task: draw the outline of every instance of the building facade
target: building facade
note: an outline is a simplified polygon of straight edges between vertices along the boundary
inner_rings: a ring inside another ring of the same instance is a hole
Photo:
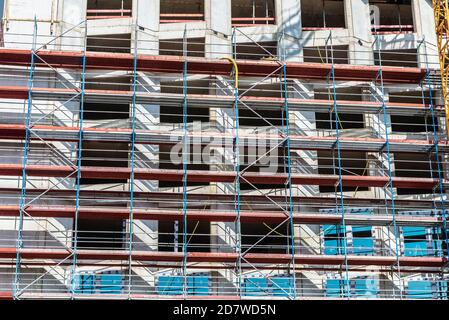
[[[74,298],[151,299],[165,298],[280,299],[448,299],[448,251],[446,199],[448,142],[444,108],[440,91],[439,64],[431,1],[305,0],[5,0],[2,25],[0,108],[0,296],[17,299]]]

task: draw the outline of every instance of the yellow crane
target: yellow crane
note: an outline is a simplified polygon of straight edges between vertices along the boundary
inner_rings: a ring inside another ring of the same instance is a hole
[[[444,102],[446,117],[446,129],[449,136],[449,82],[449,38],[449,5],[448,0],[432,0],[433,4],[437,38],[437,42],[439,54],[440,65],[442,85],[442,90]]]

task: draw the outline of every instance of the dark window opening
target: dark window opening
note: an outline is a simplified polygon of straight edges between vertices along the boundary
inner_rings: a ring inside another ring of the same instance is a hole
[[[374,34],[384,34],[407,33],[414,32],[414,25],[412,8],[411,4],[411,0],[404,0],[398,1],[390,0],[370,0],[370,11],[372,30]]]
[[[180,124],[182,125],[184,120],[183,115],[184,109],[182,104],[176,106],[170,105],[161,107],[160,119],[161,123]],[[210,109],[207,107],[193,107],[188,105],[187,110],[187,122],[190,124],[194,122],[203,122],[205,123],[210,122]],[[209,80],[188,80],[187,87],[187,94],[198,95],[209,95]],[[161,84],[161,93],[166,94],[174,94],[183,95],[183,83],[178,81],[173,81],[171,82],[165,82]]]
[[[434,132],[434,125],[436,131],[439,132],[439,126],[438,117],[433,117],[429,114],[425,116],[421,114],[411,114],[409,115],[391,115],[392,128],[393,132],[400,132],[421,133],[425,132],[432,133]],[[404,92],[389,92],[389,101],[391,104],[400,103],[414,104],[418,106],[428,107],[431,101],[429,92],[425,92],[409,91]],[[432,92],[433,101],[432,102],[435,107],[436,104],[436,93]]]
[[[238,43],[236,47],[237,54],[236,56],[238,60],[264,60],[271,61],[277,59],[277,42],[273,41],[268,41],[266,42],[260,42],[257,44],[252,42],[250,43]]]
[[[433,120],[431,116],[423,117],[425,116],[407,116],[391,115],[392,131],[399,133],[403,132],[404,133],[434,133],[434,122],[436,131],[439,131],[438,118],[435,116]]]
[[[159,40],[159,55],[180,56],[184,56],[184,48],[183,39],[169,39],[165,40]],[[187,38],[186,41],[187,42],[186,55],[189,57],[205,57],[205,38]]]
[[[249,253],[290,253],[291,238],[289,234],[290,227],[287,222],[280,226],[278,224],[242,223],[241,226],[241,231],[242,251],[246,252],[249,248]],[[269,235],[270,231],[274,231]]]
[[[125,119],[129,119],[129,104],[113,104],[91,103],[84,103],[84,112],[83,112],[85,120],[104,120]]]
[[[238,27],[243,27],[255,25],[264,25],[275,24],[275,13],[274,0],[261,0],[257,1],[251,0],[232,0],[232,25]]]
[[[280,174],[287,172],[287,156],[286,158],[285,148],[278,148],[271,150],[274,146],[268,146],[264,148],[259,146],[256,150],[252,150],[247,148],[244,149],[244,154],[241,154],[240,161],[240,170],[250,173],[274,172]],[[283,188],[284,186],[270,184],[268,180],[267,183],[248,183],[243,179],[240,180],[240,190],[255,190],[270,189]],[[255,151],[256,155],[253,155]]]
[[[395,175],[396,177],[409,178],[434,178],[438,177],[438,165],[434,154],[433,153],[429,159],[429,155],[416,153],[394,153]],[[397,188],[398,195],[407,195],[430,194],[435,192],[431,189],[426,189],[418,188],[414,189],[404,188]]]
[[[340,155],[341,157],[341,161],[342,175],[369,176],[369,171],[366,152],[350,151],[341,151]],[[338,162],[338,156],[336,150],[332,151],[328,150],[319,150],[317,154],[318,156],[318,172],[322,175],[339,175]],[[368,187],[359,187],[345,186],[343,183],[343,192],[354,192],[354,194],[363,191],[369,191]],[[341,187],[327,186],[319,186],[320,192],[338,192]]]
[[[84,108],[83,112],[85,120],[101,120],[124,119],[128,119],[130,110],[129,104],[107,103],[84,101]],[[101,90],[124,91],[131,91],[130,84],[131,79],[128,77],[106,77],[108,78],[99,77],[86,80],[85,89],[88,90]]]
[[[361,129],[365,128],[364,118],[364,114],[357,114],[339,113],[338,116],[339,121],[338,124],[340,130],[353,129]],[[316,128],[322,130],[336,130],[337,123],[336,120],[336,113],[328,114],[330,113],[316,113]]]
[[[198,21],[204,21],[204,1],[200,0],[165,0],[160,2],[160,23],[182,23]]]
[[[124,224],[122,220],[92,219],[88,219],[80,218],[78,221],[78,247],[85,249],[119,249],[123,247],[125,230]]]
[[[337,46],[333,46],[333,48],[327,47],[305,47],[303,51],[304,58],[304,62],[313,63],[325,63],[332,64],[332,60],[334,64],[349,64],[348,53],[348,46],[342,45]]]
[[[204,171],[208,172],[210,169],[210,164],[204,161],[203,155],[207,153],[206,147],[202,147],[200,148],[196,145],[191,144],[190,146],[188,163],[187,166],[187,170],[193,170]],[[183,170],[182,154],[178,154],[177,157],[180,161],[176,163],[172,161],[172,146],[160,146],[159,157],[159,168],[169,170]],[[165,188],[182,187],[184,182],[180,181],[159,181],[159,188]],[[188,181],[186,186],[207,186],[211,184],[208,182],[196,182]]]
[[[274,111],[266,110],[255,110],[257,114],[250,110],[246,108],[239,108],[239,125],[243,127],[247,126],[248,127],[260,127],[281,126],[285,124],[285,122],[283,119],[283,112],[280,110],[272,110]]]
[[[160,221],[159,224],[158,233],[159,237],[158,250],[164,252],[182,252],[184,240],[183,233],[184,232],[183,221],[173,222]],[[187,224],[187,234],[188,252],[210,252],[210,222],[205,222],[189,221]]]
[[[84,167],[97,167],[118,168],[128,167],[129,145],[125,143],[95,142],[96,141],[83,141],[82,148],[82,156],[81,165]],[[80,184],[116,184],[127,183],[128,179],[114,179],[112,172],[110,175],[100,179],[94,178],[80,178]]]
[[[310,0],[301,0],[301,13],[303,30],[313,30],[317,28],[346,28],[346,21],[344,5],[344,0],[326,0],[322,1]]]
[[[398,67],[418,67],[418,54],[416,49],[402,49],[400,50],[380,50],[380,55],[378,50],[374,50],[374,55],[375,65],[389,66]]]
[[[87,20],[101,19],[124,18],[128,18],[132,16],[132,0],[87,0]]]
[[[87,51],[98,52],[126,53],[130,53],[131,49],[131,34],[117,34],[115,35],[103,35],[87,36]]]

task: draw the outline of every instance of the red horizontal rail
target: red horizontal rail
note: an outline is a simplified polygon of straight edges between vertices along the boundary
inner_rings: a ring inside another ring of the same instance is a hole
[[[94,20],[111,19],[115,19],[128,18],[132,17],[130,15],[120,16],[108,16],[104,15],[106,16],[87,16],[87,20]]]
[[[81,167],[81,178],[100,179],[130,179],[131,168],[111,167]],[[43,177],[57,177],[62,178],[74,175],[77,171],[76,166],[36,165],[26,165],[26,172],[28,176]],[[136,180],[182,181],[184,174],[182,170],[147,169],[137,168],[133,171]],[[188,182],[208,183],[212,182],[233,183],[236,177],[235,172],[201,171],[195,171],[191,170],[188,174]],[[263,184],[268,181],[273,185],[286,185],[289,175],[277,173],[275,174],[246,172],[240,175],[242,184]],[[342,182],[344,186],[353,187],[383,187],[389,183],[389,177],[385,176],[362,176],[342,175]],[[331,186],[337,185],[339,181],[339,177],[334,175],[314,175],[294,174],[290,177],[293,185],[308,185]],[[438,184],[438,179],[426,178],[409,178],[393,177],[392,180],[393,187],[399,188],[426,189],[431,189]],[[18,164],[0,164],[0,175],[7,176],[21,176],[23,167]]]
[[[319,265],[343,265],[347,261],[348,265],[367,266],[365,265],[384,266],[394,266],[397,262],[396,256],[356,256],[348,255],[346,259],[342,256],[310,255],[295,255],[294,259],[296,264]],[[182,262],[184,258],[184,253],[147,251],[135,251],[131,253],[132,260],[139,261]],[[48,259],[61,260],[69,258],[72,253],[70,250],[50,249],[20,249],[20,254],[22,259]],[[129,259],[129,255],[127,251],[85,250],[77,250],[77,260],[115,260],[120,261]],[[235,263],[239,256],[235,253],[211,253],[187,252],[187,262],[230,263]],[[244,255],[244,260],[249,263],[256,264],[287,264],[291,263],[291,254],[274,254],[248,253]],[[399,264],[405,267],[443,267],[447,262],[447,258],[433,257],[399,257]],[[17,248],[0,248],[0,258],[7,259],[16,259]]]
[[[119,98],[128,99],[127,101],[131,102],[133,95],[133,91],[119,90],[109,90],[87,89],[84,91],[86,97],[94,96],[115,101]],[[138,102],[142,99],[155,103],[171,102],[172,101],[182,102],[185,97],[181,94],[176,94],[156,93],[148,94],[140,91],[137,95]],[[230,96],[204,95],[196,94],[189,94],[189,103],[192,104],[199,102],[204,106],[204,102],[215,102],[232,107],[234,102],[234,97]],[[65,88],[49,88],[35,87],[32,91],[37,99],[47,95],[50,100],[52,94],[58,97],[64,96],[70,98],[79,92],[78,90]],[[271,97],[266,97],[244,96],[239,100],[248,104],[256,104],[260,106],[275,107],[283,107],[285,100],[281,98]],[[25,86],[0,86],[0,98],[11,99],[27,99],[29,89]],[[317,99],[311,99],[289,98],[289,104],[293,107],[297,105],[316,107],[317,109],[320,107],[332,108],[334,104],[333,100]],[[382,107],[381,103],[373,101],[338,100],[337,104],[340,108],[351,107],[372,108],[377,109]],[[425,104],[389,102],[388,108],[429,110],[430,106]],[[444,107],[436,105],[434,109],[443,111]]]
[[[9,291],[4,291],[0,292],[0,300],[13,300],[13,293]]]
[[[185,23],[202,21],[206,20],[203,18],[205,18],[204,14],[199,13],[195,14],[179,13],[181,14],[160,14],[160,23]]]
[[[177,18],[182,17],[202,18],[204,17],[204,14],[200,13],[162,13],[161,12],[160,17],[168,18],[173,17]]]
[[[114,219],[121,220],[129,218],[130,210],[126,208],[98,207],[79,207],[78,214],[79,218],[94,219]],[[63,206],[30,206],[25,209],[26,215],[36,218],[74,218],[76,211],[75,207]],[[177,221],[181,220],[184,216],[182,210],[164,209],[143,209],[137,208],[133,210],[133,217],[138,220]],[[237,217],[235,211],[188,210],[186,216],[189,221],[220,222],[234,222]],[[259,223],[263,222],[272,223],[281,223],[290,217],[285,213],[277,211],[250,211],[242,210],[240,213],[240,221],[247,223]],[[293,216],[293,222],[299,224],[312,224],[319,225],[326,224],[337,225],[341,224],[341,216],[334,214],[313,214],[295,213]],[[399,225],[416,223],[416,225],[435,225],[442,224],[442,218],[432,217],[402,216],[398,215],[396,221]],[[354,221],[359,221],[355,224],[361,224],[360,220],[365,220],[367,225],[372,225],[372,222],[377,223],[381,222],[386,224],[392,222],[392,216],[367,216],[345,214],[345,219],[347,224],[354,224]],[[20,206],[0,206],[0,217],[17,217],[20,213]]]
[[[87,12],[87,20],[102,19],[127,18],[131,17],[132,10],[130,9],[88,9]]]
[[[78,140],[77,135],[79,131],[79,127],[72,127],[36,125],[31,128],[38,136],[33,135],[29,138],[32,140],[37,140],[73,142]],[[162,145],[175,144],[179,141],[172,139],[174,134],[167,131],[147,130],[138,130],[135,135],[140,138],[136,140],[136,144],[143,144]],[[331,144],[335,142],[336,137],[301,136],[297,135],[290,135],[290,138],[294,144],[290,147],[295,150],[317,150],[324,149],[317,144],[314,147],[313,142],[319,143],[327,142]],[[343,137],[339,139],[342,144],[342,150],[353,150],[356,145],[358,151],[372,151],[370,144],[379,145],[380,149],[384,144],[386,140],[374,138],[363,138]],[[84,128],[83,133],[99,134],[103,136],[98,141],[107,142],[117,142],[117,138],[114,138],[113,134],[127,135],[128,137],[121,137],[120,141],[131,141],[132,130],[125,128]],[[25,125],[5,124],[0,124],[0,138],[11,140],[20,140],[25,138],[26,130]],[[222,146],[224,139],[233,139],[232,135],[226,133],[202,132],[199,134],[188,134],[191,139],[198,138],[201,144],[212,144],[216,143]],[[390,143],[394,149],[395,145],[402,146],[411,146],[418,147],[415,149],[411,148],[409,151],[421,152],[425,149],[430,150],[434,145],[431,141],[419,140],[395,139],[389,139]],[[261,138],[267,141],[277,141],[282,138],[276,135],[262,135]],[[251,140],[257,139],[258,135],[250,135],[242,134],[239,138]],[[440,141],[440,147],[447,147],[449,144],[447,141]],[[86,136],[85,139],[89,141],[97,141],[95,138]],[[165,139],[158,140],[150,136],[165,137]],[[144,134],[150,135],[147,139],[142,138]],[[304,142],[312,143],[305,146]]]
[[[407,33],[413,33],[414,31],[414,26],[412,25],[373,25],[372,28],[372,33],[375,34],[388,34]]]
[[[275,21],[275,18],[273,17],[254,17],[256,18],[248,17],[243,17],[239,18],[232,18],[233,23],[235,21]]]
[[[130,13],[133,11],[130,9],[87,9],[87,13],[89,14],[90,13]]]
[[[182,73],[186,58],[188,62],[188,72],[194,74],[213,74],[228,75],[232,70],[232,64],[225,60],[190,57],[138,55],[137,71],[150,72]],[[419,83],[425,76],[426,70],[419,68],[365,66],[345,65],[335,65],[334,72],[336,80],[373,81],[382,69],[383,81],[394,83]],[[88,52],[86,56],[86,67],[90,69],[113,70],[125,70],[132,71],[134,59],[133,54],[121,53],[110,53]],[[49,51],[38,51],[37,66],[48,68],[48,64],[55,68],[74,68],[79,69],[82,65],[83,52]],[[332,65],[317,63],[292,63],[287,63],[287,76],[291,78],[317,79],[326,80],[332,69]],[[238,60],[239,74],[243,76],[258,76],[265,77],[270,74],[274,77],[278,77],[279,63],[272,61]],[[27,50],[0,48],[0,65],[30,66],[31,52]],[[42,63],[40,59],[44,60],[46,63]]]
[[[130,191],[88,190],[84,189],[80,191],[80,197],[87,199],[105,199],[124,200],[129,199]],[[416,210],[433,210],[435,205],[440,204],[431,200],[395,199],[395,204],[403,210],[413,211]],[[140,199],[144,199],[148,201],[164,199],[164,200],[171,199],[182,201],[183,193],[171,192],[145,192],[135,191],[134,196]],[[62,190],[33,189],[29,188],[26,194],[38,196],[44,194],[52,199],[65,198],[73,198],[75,195],[75,190],[66,189]],[[196,201],[217,201],[234,203],[234,195],[210,193],[193,193],[189,195],[189,200]],[[293,196],[293,201],[304,204],[314,205],[318,204],[322,206],[331,207],[335,206],[335,198]],[[354,206],[364,206],[368,207],[385,206],[385,199],[367,198],[347,198],[344,203]],[[271,200],[277,202],[284,202],[286,197],[273,195],[268,198],[264,195],[254,194],[241,194],[241,200],[247,202],[270,203],[272,204]],[[20,195],[21,188],[0,188],[0,193],[4,193],[16,195]],[[386,200],[388,206],[390,206],[391,200]]]
[[[330,30],[343,30],[346,28],[340,27],[303,27],[302,30],[305,31],[313,31]]]
[[[122,208],[92,207],[87,208],[81,207],[78,212],[79,217],[85,218],[108,219],[125,219],[129,218],[130,209]],[[63,218],[73,218],[75,215],[75,207],[59,206],[33,206],[25,209],[27,215],[34,217]],[[133,214],[134,218],[140,220],[177,221],[183,217],[182,210],[158,209],[134,209]],[[214,221],[229,222],[235,221],[236,217],[236,213],[232,211],[200,211],[190,210],[187,214],[187,218],[192,221],[206,221],[210,222]],[[289,218],[285,213],[279,212],[241,212],[241,220],[245,222],[258,222],[262,221],[275,223],[284,221]],[[21,209],[17,206],[0,206],[0,216],[6,216],[11,217],[19,215]],[[323,214],[324,222],[334,222],[338,224],[342,217],[335,216],[326,218]],[[312,216],[304,215],[303,218],[296,217],[297,222],[304,220],[304,222],[309,222],[317,220]]]
[[[243,17],[241,18],[232,18],[232,26],[235,27],[251,27],[255,26],[274,25],[275,23],[275,18],[273,17],[254,17],[256,18],[248,17]]]

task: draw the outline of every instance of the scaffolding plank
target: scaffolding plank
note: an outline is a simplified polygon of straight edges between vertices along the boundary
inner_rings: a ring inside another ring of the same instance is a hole
[[[235,263],[238,258],[238,253],[212,252],[187,252],[187,262],[228,263]],[[182,252],[135,251],[134,251],[131,254],[134,261],[180,262],[183,261],[184,255]],[[79,260],[110,260],[115,261],[128,260],[128,251],[102,250],[93,250],[79,249],[77,255]],[[345,263],[345,257],[340,255],[316,255],[296,254],[294,258],[295,262],[300,265],[341,265]],[[21,259],[47,259],[62,260],[70,257],[72,251],[59,249],[26,249],[20,249]],[[397,256],[360,256],[348,255],[347,258],[348,265],[357,266],[394,266],[397,262]],[[291,263],[291,254],[284,254],[248,253],[244,255],[244,259],[250,263],[255,264],[277,264],[283,265]],[[399,257],[399,261],[402,266],[409,267],[432,267],[437,268],[442,267],[447,263],[447,259],[442,257]],[[0,247],[0,258],[7,259],[16,259],[17,248]]]
[[[130,179],[131,168],[111,167],[90,167],[86,166],[81,168],[81,177],[91,179]],[[75,166],[37,165],[27,165],[26,170],[28,176],[41,177],[55,177],[62,178],[74,175],[77,170]],[[182,181],[183,177],[183,170],[148,169],[136,168],[134,171],[135,179],[142,180],[177,181]],[[190,170],[188,174],[188,181],[193,182],[207,183],[214,182],[232,183],[235,179],[235,172],[201,171]],[[383,176],[362,176],[342,175],[342,182],[344,186],[357,187],[383,187],[389,183],[389,177]],[[291,178],[292,184],[299,185],[335,186],[339,180],[339,176],[333,175],[293,174]],[[242,184],[263,184],[269,181],[273,185],[285,185],[288,177],[287,174],[275,173],[277,174],[244,172],[246,173],[240,174]],[[393,177],[392,180],[393,187],[399,188],[420,189],[431,189],[439,183],[439,179],[427,178],[409,178]],[[0,164],[0,175],[7,176],[21,176],[22,172],[23,166],[19,164]],[[447,183],[446,179],[442,182]]]
[[[117,219],[121,220],[129,218],[130,210],[125,208],[103,207],[79,207],[78,216],[85,219]],[[36,218],[74,218],[76,209],[68,206],[32,206],[25,209],[26,215]],[[176,221],[182,220],[183,214],[182,210],[164,209],[148,209],[134,208],[133,213],[134,219],[139,220]],[[190,210],[186,213],[188,221],[223,222],[234,222],[236,218],[236,211]],[[241,221],[247,223],[259,223],[263,222],[280,224],[285,221],[288,217],[285,213],[278,211],[253,211],[241,210],[240,215]],[[342,223],[341,216],[336,214],[314,213],[293,213],[293,222],[297,224],[314,224],[318,225],[327,224],[338,225]],[[367,215],[345,214],[345,223],[349,225],[368,225],[387,226],[391,224],[393,220],[393,215]],[[397,213],[396,220],[396,224],[401,226],[405,225],[422,226],[440,226],[443,222],[441,218],[433,216],[423,217],[408,215],[402,216]],[[20,206],[4,205],[0,207],[0,217],[17,217],[20,213]]]
[[[191,57],[186,58],[175,56],[165,56],[137,55],[137,70],[147,72],[174,73],[182,73],[185,59],[188,59],[188,72],[193,74],[228,75],[232,70],[232,64],[226,60]],[[417,68],[365,66],[351,65],[338,65],[334,66],[336,80],[367,81],[372,81],[376,79],[380,69],[382,69],[384,83],[418,83],[426,76],[426,69]],[[120,70],[133,71],[134,65],[134,54],[122,53],[86,52],[87,69],[108,70]],[[37,66],[45,68],[47,64],[55,68],[62,68],[77,69],[81,68],[84,52],[39,50],[36,55],[40,58],[35,61]],[[289,78],[326,80],[332,69],[332,64],[310,63],[302,63],[288,62],[287,67],[287,74]],[[240,76],[265,77],[270,74],[274,77],[278,77],[280,64],[275,61],[239,60],[238,64]],[[31,50],[0,48],[0,65],[29,66],[31,59]],[[39,59],[43,60],[47,63],[42,63]]]
[[[46,125],[35,125],[31,128],[36,135],[31,136],[30,140],[38,140],[68,142],[78,142],[79,128],[75,127],[54,126]],[[87,141],[110,142],[131,142],[132,130],[124,128],[84,128],[82,137]],[[183,137],[181,132],[154,130],[136,130],[136,144],[164,145],[174,145],[181,142]],[[336,137],[329,137],[290,135],[290,146],[292,150],[327,150],[332,149],[336,142]],[[373,138],[339,137],[341,150],[353,150],[371,152],[380,152],[385,144],[385,139]],[[389,139],[391,152],[404,152],[421,153],[430,151],[434,146],[433,141],[405,139]],[[229,133],[203,132],[193,132],[188,134],[189,138],[203,145],[216,146],[231,145],[233,140],[233,135]],[[271,134],[250,135],[242,133],[239,138],[249,146],[260,146],[259,138],[263,140],[268,146],[279,145],[285,139],[279,135]],[[0,138],[20,140],[25,138],[26,129],[25,125],[16,124],[0,124]],[[442,140],[439,144],[439,152],[449,152],[449,142]]]

